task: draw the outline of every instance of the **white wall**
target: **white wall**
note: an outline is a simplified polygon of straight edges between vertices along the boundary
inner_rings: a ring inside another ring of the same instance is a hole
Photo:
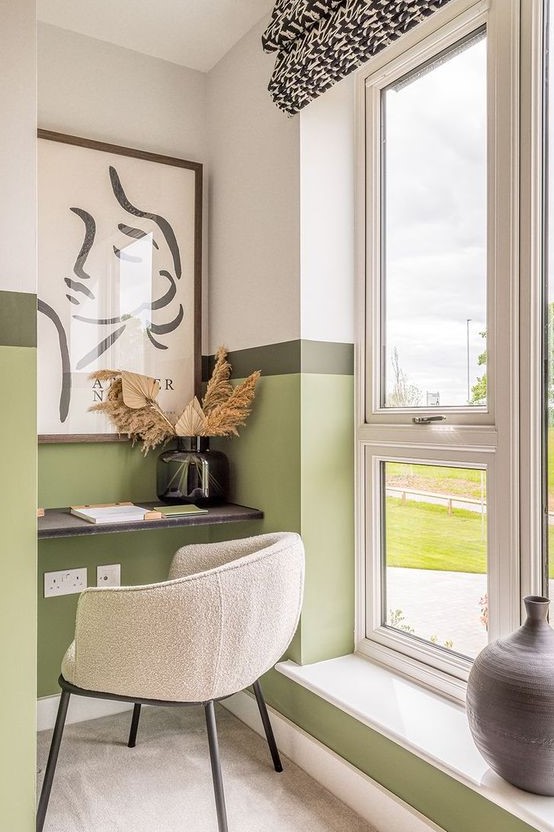
[[[266,25],[264,20],[241,39],[208,75],[208,124],[210,175],[209,198],[210,237],[209,336],[210,352],[223,342],[232,350],[298,339],[300,335],[299,218],[299,119],[289,119],[274,106],[266,90],[276,57],[262,52],[259,38]]]
[[[0,0],[0,71],[1,75],[0,94],[0,190],[0,290],[35,293],[36,289],[36,239],[35,216],[36,169],[34,161],[36,141],[36,101],[35,4],[27,0]]]
[[[297,117],[300,121],[301,213],[301,335],[302,339],[352,343],[354,339],[354,252],[355,94],[354,76],[350,75],[303,109]]]
[[[202,162],[206,159],[206,76],[202,73],[50,25],[38,23],[38,124],[43,128]]]

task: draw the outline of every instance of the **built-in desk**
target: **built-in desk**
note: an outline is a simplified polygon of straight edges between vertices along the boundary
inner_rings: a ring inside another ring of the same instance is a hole
[[[229,503],[208,508],[208,512],[196,515],[186,515],[178,517],[165,517],[159,520],[151,520],[134,522],[103,524],[90,523],[71,514],[69,508],[47,509],[44,516],[38,518],[38,539],[44,539],[147,530],[154,529],[222,524],[252,520],[264,518],[263,512],[257,509]],[[160,504],[156,502],[137,502],[138,505],[150,508]]]

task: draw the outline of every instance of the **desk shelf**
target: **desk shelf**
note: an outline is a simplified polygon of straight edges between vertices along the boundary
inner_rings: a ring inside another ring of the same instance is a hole
[[[209,507],[208,512],[204,514],[167,517],[157,520],[120,523],[98,524],[90,523],[71,514],[69,508],[59,508],[47,509],[44,516],[39,518],[37,522],[39,540],[45,539],[148,530],[181,527],[223,524],[261,519],[265,516],[261,510],[230,503]],[[150,509],[159,504],[159,502],[138,502],[136,504]]]

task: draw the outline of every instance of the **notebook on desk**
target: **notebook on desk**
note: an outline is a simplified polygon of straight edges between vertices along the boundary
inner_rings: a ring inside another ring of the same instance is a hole
[[[183,504],[181,505],[173,505],[157,506],[153,509],[166,517],[179,516],[208,513],[208,509],[198,507],[192,504]]]
[[[96,524],[122,523],[129,522],[139,522],[145,520],[154,520],[163,518],[161,512],[129,503],[121,504],[95,505],[70,506],[71,515],[72,514],[88,522]]]

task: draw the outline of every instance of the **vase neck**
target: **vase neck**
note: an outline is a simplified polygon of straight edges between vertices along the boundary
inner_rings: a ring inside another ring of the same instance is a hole
[[[184,451],[203,452],[209,450],[209,437],[201,436],[188,436],[186,437],[177,437],[177,449],[180,451]]]
[[[526,624],[537,624],[546,623],[548,619],[549,605],[550,603],[549,599],[541,596],[526,596],[524,600],[527,616]]]

